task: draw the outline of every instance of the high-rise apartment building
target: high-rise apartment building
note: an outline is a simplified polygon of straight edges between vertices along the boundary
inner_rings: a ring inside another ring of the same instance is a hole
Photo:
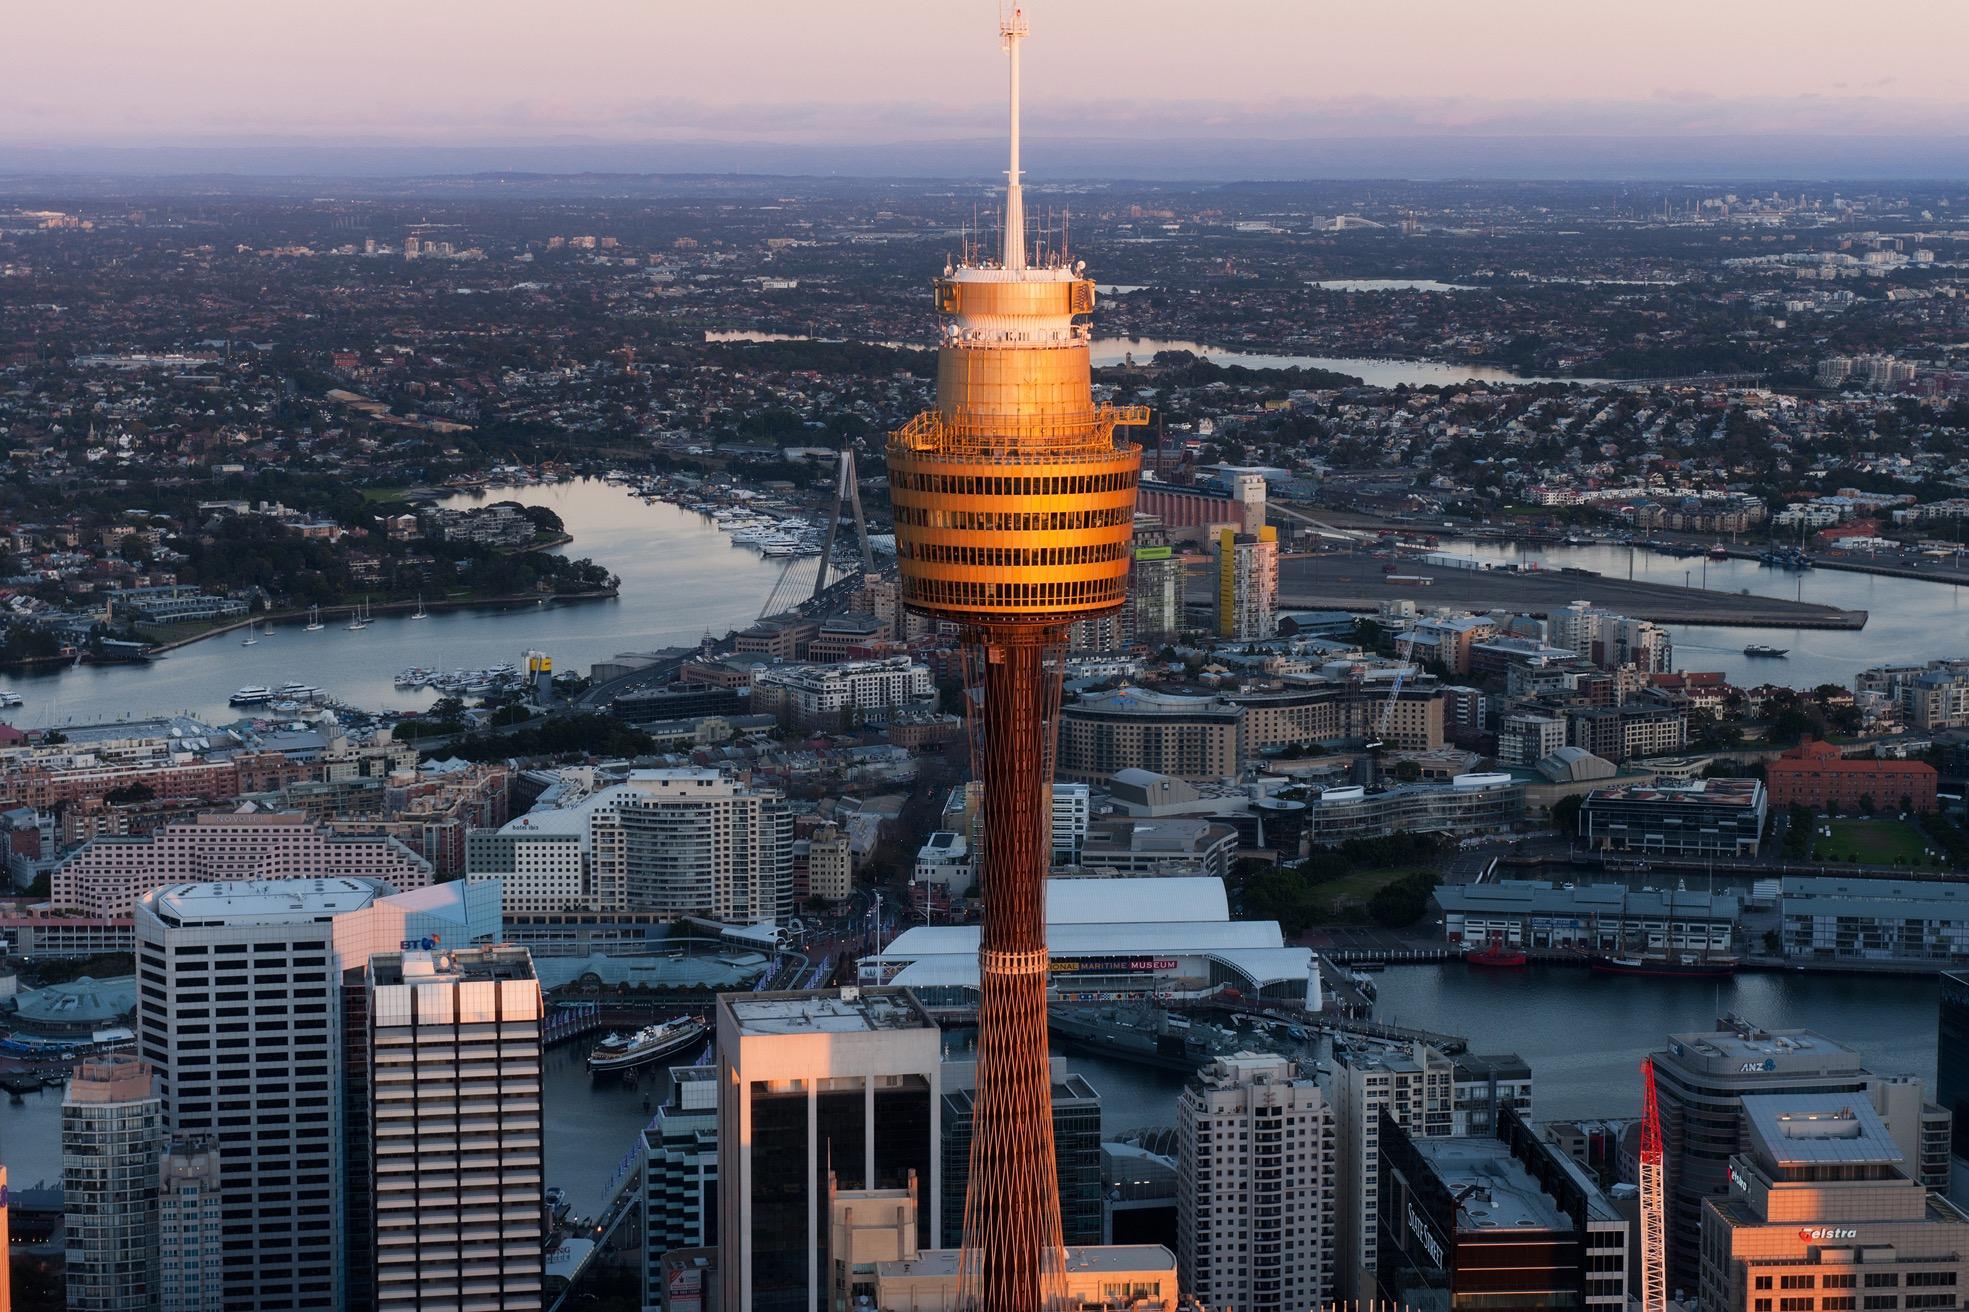
[[[380,1312],[415,1312],[422,1309],[537,1309],[542,1303],[543,1264],[541,1199],[543,1194],[542,995],[526,948],[500,946],[377,954],[368,961],[368,1061],[374,1236],[351,1235],[351,1243],[374,1246],[374,1307]]]
[[[761,1312],[831,1312],[832,1262],[829,1249],[833,1205],[845,1195],[915,1188],[919,1206],[915,1234],[934,1243],[941,1206],[939,1158],[940,1029],[906,989],[846,987],[838,991],[720,994],[717,1008],[718,1104],[718,1228],[723,1306]]]
[[[1129,635],[1132,642],[1149,646],[1159,646],[1174,641],[1183,630],[1185,565],[1168,544],[1136,547],[1130,588]]]
[[[343,972],[362,968],[379,951],[401,951],[406,943],[463,948],[501,938],[497,885],[442,884],[392,896],[376,880],[295,878],[269,881],[181,884],[151,890],[138,901],[134,917],[138,972],[144,986],[137,1013],[139,1052],[154,1068],[166,1132],[178,1137],[212,1137],[221,1158],[224,1302],[228,1308],[340,1309],[352,1288],[344,1278],[350,1198],[371,1199],[366,1180],[349,1189]]]
[[[1948,1113],[1926,1102],[1920,1081],[1867,1073],[1854,1050],[1809,1030],[1766,1030],[1733,1016],[1719,1021],[1716,1032],[1670,1035],[1665,1049],[1652,1054],[1661,1117],[1667,1188],[1667,1245],[1669,1289],[1695,1294],[1699,1284],[1703,1205],[1708,1199],[1726,1196],[1731,1188],[1731,1159],[1746,1138],[1746,1095],[1832,1095],[1863,1099],[1874,1109],[1897,1144],[1911,1176],[1934,1190],[1946,1190]]]
[[[1184,1293],[1201,1305],[1257,1312],[1296,1312],[1325,1305],[1334,1291],[1336,1126],[1333,1111],[1314,1080],[1285,1058],[1244,1054],[1214,1060],[1187,1085],[1178,1101],[1178,1265]]]
[[[1279,573],[1277,530],[1266,524],[1254,534],[1223,529],[1215,542],[1216,600],[1216,632],[1220,637],[1243,641],[1276,637]]]
[[[817,828],[808,840],[808,896],[830,902],[844,902],[853,892],[853,855],[850,837],[846,830],[835,824],[826,824]]]
[[[212,1139],[173,1140],[161,1157],[158,1176],[158,1245],[160,1257],[160,1312],[223,1312],[223,1226],[220,1152]]]
[[[1101,1170],[1101,1102],[1098,1094],[1083,1077],[1068,1070],[1062,1058],[1052,1059],[1052,1120],[1064,1242],[1071,1247],[1101,1244],[1103,1233]],[[967,1198],[976,1108],[976,1063],[952,1061],[944,1066],[942,1103],[943,1233],[949,1239],[961,1235]]]
[[[1338,1127],[1336,1207],[1339,1218],[1336,1243],[1336,1276],[1341,1298],[1368,1299],[1374,1298],[1379,1212],[1379,1157],[1381,1116],[1384,1112],[1414,1137],[1444,1137],[1454,1131],[1454,1066],[1450,1058],[1425,1044],[1415,1044],[1409,1052],[1353,1051],[1335,1054],[1331,1090]]]
[[[560,910],[582,905],[600,910],[639,910],[748,922],[787,917],[793,913],[792,815],[781,793],[744,784],[710,768],[632,770],[625,782],[590,793],[572,806],[529,811],[491,834],[472,835],[467,844],[467,881],[499,879],[511,910]],[[571,901],[578,876],[583,893]]]
[[[140,836],[95,838],[72,855],[52,874],[51,905],[97,916],[124,916],[147,891],[170,884],[203,881],[310,879],[327,877],[376,879],[401,892],[433,883],[432,864],[394,838],[333,833],[294,813],[245,815],[225,813],[205,815]]]
[[[1735,1312],[1947,1309],[1962,1307],[1962,1288],[1969,1283],[1969,1216],[1921,1183],[1884,1121],[1865,1097],[1846,1094],[1770,1093],[1742,1097],[1744,1149],[1729,1157],[1727,1192],[1702,1200],[1699,1293],[1704,1309]]]
[[[134,1056],[112,1056],[83,1062],[75,1068],[62,1105],[63,1206],[68,1307],[79,1312],[145,1312],[160,1302],[158,1224],[158,1165],[162,1144],[161,1113],[149,1065]]]
[[[654,1312],[665,1307],[666,1281],[664,1255],[674,1250],[714,1248],[718,1241],[718,1071],[713,1067],[671,1067],[672,1093],[641,1137],[641,1165],[645,1228],[643,1276],[644,1308]]]

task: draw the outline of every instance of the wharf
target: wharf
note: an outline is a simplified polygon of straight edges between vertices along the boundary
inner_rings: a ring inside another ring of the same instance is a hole
[[[1337,551],[1282,561],[1279,605],[1286,608],[1374,611],[1383,601],[1405,598],[1423,605],[1483,612],[1496,609],[1549,616],[1579,600],[1632,617],[1662,623],[1790,629],[1861,629],[1866,624],[1868,612],[1768,597],[1621,579],[1582,570],[1470,569],[1430,565],[1406,557],[1397,562],[1402,583],[1389,583],[1387,556]],[[1193,588],[1199,601],[1206,592]]]

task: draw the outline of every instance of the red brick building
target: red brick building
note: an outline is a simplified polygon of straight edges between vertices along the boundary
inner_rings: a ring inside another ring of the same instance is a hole
[[[1771,806],[1804,805],[1821,809],[1829,803],[1843,811],[1857,810],[1862,796],[1870,796],[1881,811],[1899,809],[1903,798],[1909,798],[1914,810],[1924,812],[1936,809],[1937,771],[1925,763],[1915,761],[1842,757],[1837,746],[1809,739],[1766,766],[1767,791]]]

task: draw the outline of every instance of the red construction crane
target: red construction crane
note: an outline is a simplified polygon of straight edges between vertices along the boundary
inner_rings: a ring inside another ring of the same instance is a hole
[[[1665,1216],[1665,1163],[1653,1065],[1650,1058],[1640,1063],[1643,1080],[1643,1101],[1639,1163],[1642,1281],[1642,1312],[1666,1312],[1667,1294]]]

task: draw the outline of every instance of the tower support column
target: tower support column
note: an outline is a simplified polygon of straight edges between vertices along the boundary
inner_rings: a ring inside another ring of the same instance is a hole
[[[1055,1162],[1047,1021],[1048,956],[1045,937],[1045,880],[1050,865],[1052,773],[1066,631],[1063,625],[1036,624],[972,627],[964,635],[972,683],[973,775],[982,783],[985,844],[980,880],[983,904],[975,1129],[961,1254],[965,1304],[989,1312],[1042,1312],[1063,1292],[1064,1254]]]

